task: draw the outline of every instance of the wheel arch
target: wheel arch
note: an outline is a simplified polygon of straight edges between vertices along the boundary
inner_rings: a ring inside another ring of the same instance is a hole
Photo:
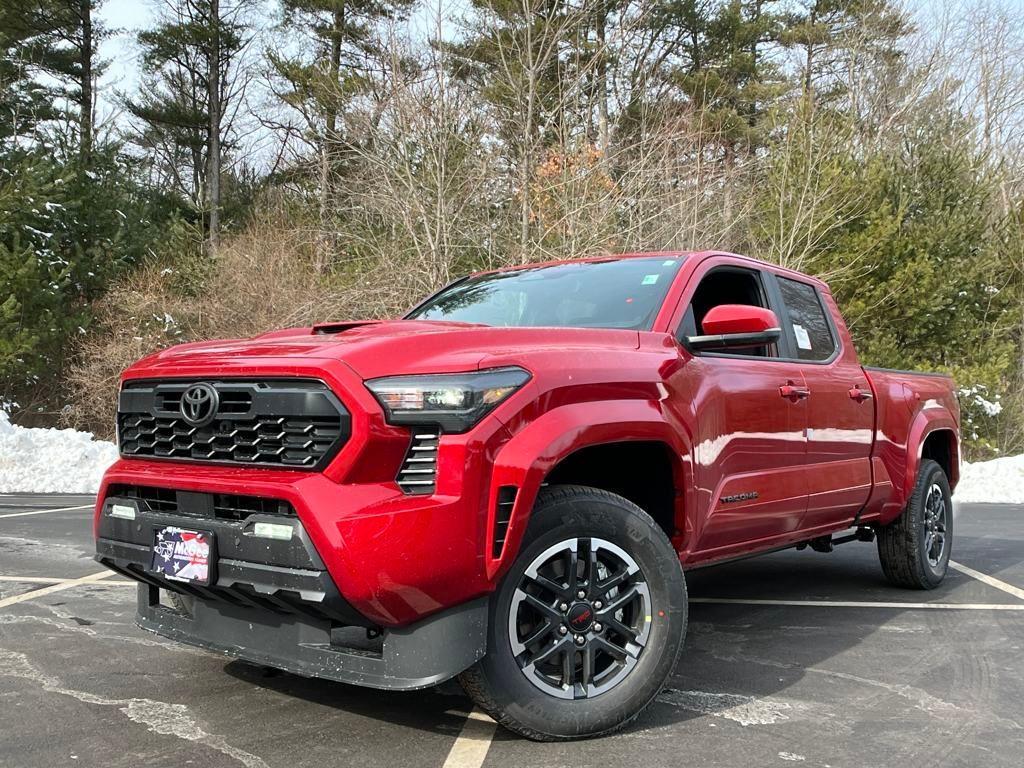
[[[665,419],[657,402],[642,400],[592,402],[569,405],[548,412],[517,433],[495,456],[489,493],[486,561],[488,578],[492,580],[504,572],[517,555],[540,487],[552,481],[568,484],[587,485],[620,494],[650,513],[675,544],[684,531],[682,488],[686,488],[691,473],[689,447]],[[661,484],[655,491],[643,489],[644,480]],[[514,488],[514,501],[509,512],[509,488]],[[492,546],[497,538],[504,538],[499,552]],[[507,520],[503,520],[499,508],[504,499]]]
[[[913,491],[921,464],[924,459],[931,459],[936,461],[946,473],[951,490],[955,490],[959,477],[960,452],[956,425],[952,417],[947,411],[938,409],[931,411],[921,411],[911,427],[907,448],[907,463],[906,472],[903,482],[903,499],[909,499]]]
[[[955,488],[959,478],[959,448],[954,429],[936,428],[927,433],[921,445],[921,461],[928,459],[936,461],[946,474],[951,490]]]

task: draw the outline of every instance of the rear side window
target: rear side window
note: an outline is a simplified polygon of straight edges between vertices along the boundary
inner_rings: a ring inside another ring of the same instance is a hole
[[[791,325],[791,340],[794,344],[799,359],[815,361],[827,360],[835,353],[836,346],[826,314],[817,291],[813,286],[785,278],[779,277],[778,282]]]

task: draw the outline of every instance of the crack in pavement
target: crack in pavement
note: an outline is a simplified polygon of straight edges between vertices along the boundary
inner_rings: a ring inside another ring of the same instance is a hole
[[[38,684],[47,692],[67,696],[87,704],[117,707],[129,720],[146,726],[149,731],[162,735],[169,735],[188,741],[202,744],[241,762],[247,768],[269,768],[268,764],[260,757],[230,745],[223,736],[208,733],[202,729],[185,705],[162,702],[146,698],[112,699],[86,692],[64,687],[57,678],[46,674],[33,665],[26,655],[22,653],[0,649],[0,677],[10,677],[22,679]]]
[[[82,624],[73,616],[68,613],[59,613],[53,606],[42,606],[49,609],[59,618],[70,623],[64,623],[53,618],[33,615],[22,615],[0,614],[0,625],[9,625],[37,623],[59,629],[61,634],[74,633],[88,636],[101,640],[107,640],[148,647],[160,648],[170,651],[209,658],[218,658],[215,654],[183,644],[167,643],[143,637],[132,637],[115,634],[108,634],[95,630],[94,626],[115,626],[108,622],[94,622],[90,624]]]
[[[737,650],[723,653],[719,648],[724,637],[726,643],[737,638],[744,637],[735,633],[721,632],[697,625],[695,634],[696,646],[717,660],[733,664],[741,662],[772,668],[824,676],[884,690],[907,700],[917,709],[935,717],[953,714],[965,715],[980,721],[995,723],[1018,730],[1022,730],[1022,725],[1016,721],[990,712],[982,712],[941,699],[920,688],[908,684],[887,682],[840,671],[773,660],[747,654]],[[715,643],[707,642],[713,635],[719,642]]]

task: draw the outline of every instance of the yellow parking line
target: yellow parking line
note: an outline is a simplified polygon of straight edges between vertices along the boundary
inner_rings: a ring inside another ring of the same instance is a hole
[[[0,575],[0,583],[8,582],[15,583],[61,584],[71,582],[75,582],[78,580],[73,578],[53,577],[21,576]],[[138,582],[126,580],[115,581],[109,583],[124,586],[136,586]]]
[[[480,768],[486,757],[496,730],[497,725],[494,720],[478,709],[474,709],[469,713],[460,733],[451,748],[442,768]]]
[[[100,581],[115,576],[113,571],[104,571],[80,578],[69,580],[6,598],[0,599],[0,609],[16,604],[57,592]]]

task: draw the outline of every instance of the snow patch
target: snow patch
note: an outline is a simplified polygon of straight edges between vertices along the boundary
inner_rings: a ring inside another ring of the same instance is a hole
[[[71,429],[27,428],[12,424],[7,413],[0,407],[0,493],[95,493],[98,489],[102,474],[118,457],[116,446],[109,442],[95,440],[92,434]]]
[[[962,464],[960,480],[954,495],[954,500],[958,503],[989,503],[1024,504],[1024,455],[999,458],[983,462]]]
[[[729,719],[744,726],[773,724],[790,719],[790,713],[793,708],[791,704],[736,694],[667,689],[658,696],[658,701],[693,712]]]

